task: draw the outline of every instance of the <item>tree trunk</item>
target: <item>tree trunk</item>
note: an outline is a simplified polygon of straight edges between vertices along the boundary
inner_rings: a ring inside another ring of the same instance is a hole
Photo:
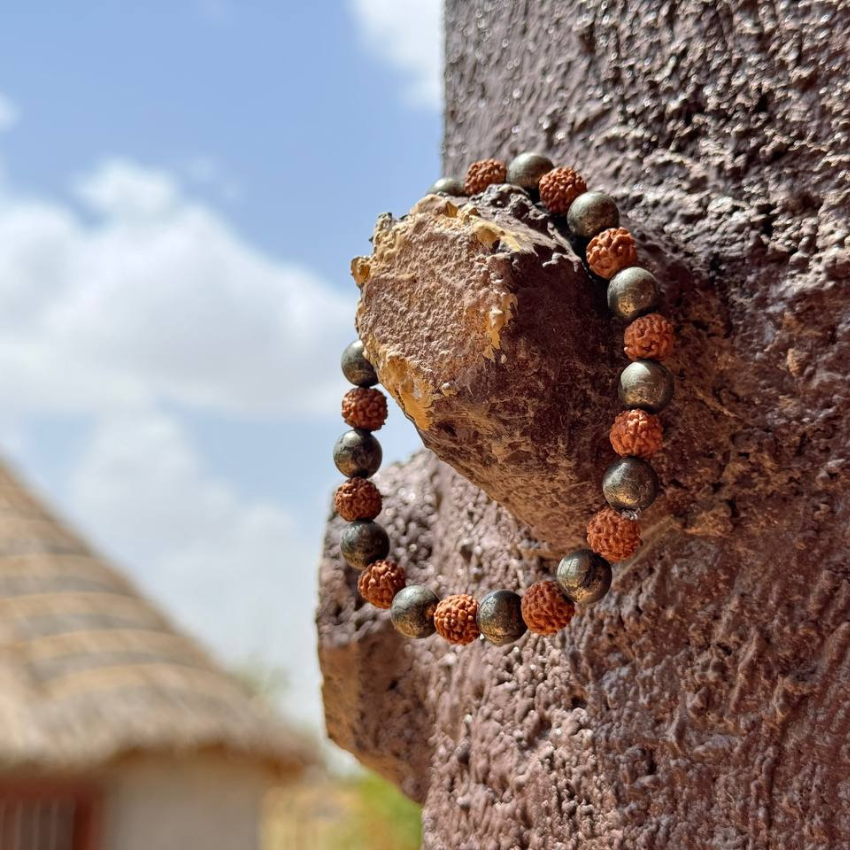
[[[338,557],[339,518],[329,523],[318,621],[327,723],[332,738],[424,804],[424,846],[430,850],[511,850],[515,848],[771,848],[817,850],[850,846],[850,529],[848,408],[850,361],[850,4],[843,2],[580,0],[570,3],[448,0],[445,171],[461,175],[474,159],[539,149],[615,196],[647,266],[662,280],[666,311],[677,327],[676,398],[664,416],[665,444],[656,464],[666,494],[645,515],[643,549],[616,569],[612,592],[553,639],[528,635],[511,648],[480,643],[457,649],[436,638],[411,643],[395,634],[386,615],[357,600],[355,575]],[[382,380],[433,449],[379,475],[394,558],[439,594],[521,588],[551,572],[564,550],[581,542],[584,522],[600,503],[598,483],[611,456],[604,446],[608,424],[617,410],[615,385],[620,326],[605,313],[604,295],[557,229],[514,193],[490,189],[472,219],[455,226],[425,201],[406,222],[381,225],[405,236],[390,268],[377,254],[362,295],[357,325]],[[504,308],[496,324],[473,327],[452,303],[489,315]]]

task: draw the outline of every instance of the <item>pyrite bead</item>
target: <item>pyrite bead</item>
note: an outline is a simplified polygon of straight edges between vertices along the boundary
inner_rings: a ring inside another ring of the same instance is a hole
[[[607,470],[603,479],[603,493],[610,506],[618,510],[631,511],[639,511],[647,509],[655,500],[658,494],[659,484],[657,475],[649,462],[637,457],[627,457],[616,460]]]
[[[549,158],[536,152],[523,152],[513,159],[508,166],[507,175],[507,182],[533,192],[537,191],[540,178],[545,174],[553,169],[554,165]]]
[[[589,549],[580,549],[570,553],[561,560],[557,569],[556,578],[562,590],[576,605],[587,605],[597,602],[607,594],[612,582],[612,566],[601,556]]]
[[[624,369],[620,376],[619,389],[620,400],[628,408],[639,408],[651,413],[658,413],[668,405],[673,395],[673,376],[666,367],[653,360],[636,360]]]
[[[590,239],[607,229],[619,227],[619,212],[615,202],[609,195],[598,191],[592,191],[581,194],[571,205],[567,215],[567,223],[570,230],[575,236],[584,239]]]
[[[371,387],[378,383],[378,377],[373,366],[366,358],[362,341],[356,340],[344,349],[341,359],[341,368],[346,379],[351,383],[360,387]]]
[[[380,524],[369,520],[355,520],[345,527],[340,538],[340,550],[343,557],[349,565],[357,569],[364,569],[374,562],[385,559],[389,552],[390,544],[388,534]]]
[[[658,305],[659,289],[657,280],[648,270],[635,266],[623,270],[616,274],[609,282],[607,293],[609,309],[619,318],[630,321],[654,309]]]
[[[507,645],[517,640],[527,631],[527,627],[522,617],[521,610],[521,596],[509,590],[497,590],[490,593],[480,602],[477,620],[480,631],[488,641],[498,646]]]
[[[391,618],[393,625],[397,631],[409,638],[426,638],[435,633],[434,614],[440,599],[431,590],[422,586],[412,585],[401,589],[393,599],[391,607]]]
[[[346,477],[358,477],[369,478],[379,469],[382,461],[382,449],[376,438],[368,431],[360,429],[352,429],[341,435],[334,446],[333,457],[338,470]]]
[[[429,189],[427,194],[445,194],[453,196],[462,196],[465,194],[464,189],[464,185],[462,181],[455,177],[448,176],[442,177],[435,181]]]

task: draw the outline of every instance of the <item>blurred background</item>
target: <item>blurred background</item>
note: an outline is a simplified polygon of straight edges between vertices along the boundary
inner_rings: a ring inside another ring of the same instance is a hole
[[[203,642],[226,667],[269,697],[289,725],[320,742],[324,736],[313,624],[317,562],[332,489],[338,481],[330,449],[342,429],[338,403],[346,387],[338,366],[340,350],[351,340],[357,291],[349,274],[350,258],[367,252],[374,219],[381,211],[405,212],[439,174],[441,126],[441,4],[436,0],[313,0],[303,3],[173,0],[141,4],[106,0],[65,4],[21,0],[4,4],[0,40],[0,439],[4,459],[34,491],[189,634]],[[325,741],[320,750],[334,789],[317,795],[332,802],[323,847],[418,847],[416,809],[371,775],[361,774]],[[412,427],[394,410],[381,438],[386,461],[405,458],[418,444]],[[386,836],[370,821],[371,844],[358,843],[365,811],[388,824]],[[298,846],[282,832],[272,847]],[[301,798],[307,807],[317,794],[311,785]]]

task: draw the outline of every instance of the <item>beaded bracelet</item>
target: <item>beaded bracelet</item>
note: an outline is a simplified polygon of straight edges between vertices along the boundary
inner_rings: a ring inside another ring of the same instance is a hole
[[[660,363],[673,351],[673,325],[655,310],[660,295],[657,280],[649,271],[639,267],[635,241],[629,231],[619,226],[619,213],[613,198],[599,191],[588,191],[584,180],[573,168],[555,166],[546,156],[531,152],[518,155],[508,166],[494,158],[472,163],[463,182],[451,177],[440,178],[429,192],[459,196],[481,194],[489,185],[507,182],[525,190],[555,216],[565,216],[570,235],[584,248],[588,270],[608,282],[608,305],[615,316],[628,322],[624,335],[624,351],[630,361],[619,377],[619,397],[626,409],[615,418],[609,440],[618,457],[605,472],[601,488],[608,505],[593,516],[587,527],[587,547],[568,553],[559,563],[555,579],[534,582],[522,596],[507,589],[494,590],[479,602],[466,593],[440,598],[427,587],[406,584],[405,569],[387,557],[391,546],[386,530],[374,520],[382,510],[382,494],[369,478],[380,468],[382,449],[372,432],[381,428],[387,417],[387,398],[374,388],[379,379],[359,339],[347,347],[342,356],[342,373],[356,388],[344,395],[342,417],[352,429],[341,436],[334,447],[335,466],[349,479],[335,491],[335,509],[348,523],[340,538],[341,555],[350,566],[362,571],[357,584],[362,598],[379,608],[390,609],[393,626],[406,637],[425,638],[436,632],[453,644],[468,644],[480,636],[499,646],[518,640],[527,630],[540,635],[552,635],[568,625],[578,607],[593,604],[605,596],[612,582],[612,564],[630,558],[641,544],[638,515],[655,501],[659,479],[647,460],[660,448],[663,430],[657,414],[669,404],[673,393],[673,375]]]

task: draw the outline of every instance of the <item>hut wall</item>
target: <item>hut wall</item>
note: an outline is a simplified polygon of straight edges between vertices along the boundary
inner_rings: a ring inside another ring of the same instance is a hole
[[[104,774],[99,783],[104,792],[99,850],[254,850],[260,847],[262,801],[272,781],[271,773],[255,762],[213,754],[185,758],[145,756],[120,763]]]

